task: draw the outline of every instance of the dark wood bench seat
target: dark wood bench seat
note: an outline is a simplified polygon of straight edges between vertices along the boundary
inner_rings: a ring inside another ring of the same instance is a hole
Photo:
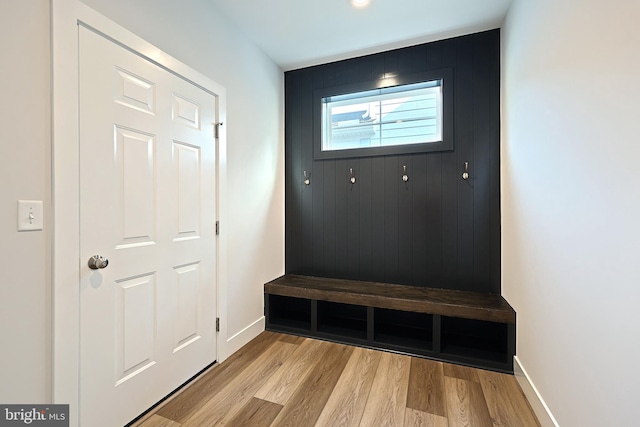
[[[499,295],[390,284],[295,275],[285,275],[264,285],[264,292],[268,294],[375,307],[422,313],[426,313],[503,323],[515,323],[516,315],[512,307]]]
[[[270,330],[373,348],[382,349],[476,367],[512,373],[515,352],[516,314],[512,307],[499,295],[372,282],[293,275],[284,275],[264,285],[266,329]]]

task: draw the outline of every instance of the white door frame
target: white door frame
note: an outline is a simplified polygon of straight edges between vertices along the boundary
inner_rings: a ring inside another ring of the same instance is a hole
[[[70,426],[77,426],[79,405],[80,341],[79,337],[80,307],[79,303],[80,259],[79,141],[78,70],[79,59],[78,46],[78,22],[82,22],[134,50],[142,56],[183,77],[218,96],[218,122],[226,123],[226,89],[218,84],[94,11],[77,0],[51,0],[52,78],[52,199],[53,213],[52,268],[52,403],[70,404]],[[217,166],[218,221],[224,221],[226,217],[227,181],[226,126],[220,126],[218,143]],[[226,235],[220,232],[217,253],[218,317],[224,320],[227,316],[227,300]],[[227,357],[226,322],[222,321],[217,340],[217,359],[220,363]]]

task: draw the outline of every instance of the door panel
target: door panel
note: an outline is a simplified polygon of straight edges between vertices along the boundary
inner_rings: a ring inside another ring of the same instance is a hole
[[[216,359],[216,250],[215,221],[216,217],[215,144],[213,124],[216,120],[217,97],[87,29],[80,26],[80,211],[81,287],[80,294],[81,424],[96,427],[126,424]],[[91,271],[85,262],[96,253],[109,259],[108,267]]]
[[[200,205],[200,195],[198,192],[190,191],[190,189],[197,188],[200,181],[200,172],[199,168],[200,160],[200,151],[199,147],[190,145],[184,142],[174,141],[173,146],[174,167],[177,173],[176,179],[178,184],[178,190],[177,207],[178,211],[177,232],[173,241],[188,238],[195,238],[199,237],[199,225],[200,221],[199,210],[192,207]]]
[[[122,212],[118,226],[123,242],[117,247],[121,248],[125,245],[141,245],[154,243],[154,234],[156,216],[155,205],[156,183],[154,179],[155,173],[155,158],[156,138],[151,135],[115,126],[116,176],[116,198],[118,211]]]
[[[118,378],[115,385],[120,385],[144,370],[154,365],[155,329],[155,307],[153,302],[155,294],[155,274],[151,274],[140,277],[116,281],[116,332],[116,370]]]
[[[176,321],[174,327],[174,347],[173,351],[176,352],[189,345],[200,338],[198,320],[198,287],[200,271],[198,262],[193,264],[174,268],[174,286],[177,305]]]

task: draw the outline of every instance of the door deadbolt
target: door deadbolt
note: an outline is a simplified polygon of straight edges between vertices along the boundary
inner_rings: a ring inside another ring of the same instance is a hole
[[[106,268],[109,262],[108,259],[103,257],[99,255],[94,255],[89,259],[88,264],[89,268],[94,270]]]

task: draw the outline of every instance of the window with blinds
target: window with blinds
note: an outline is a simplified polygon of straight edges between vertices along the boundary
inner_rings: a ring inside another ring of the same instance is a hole
[[[322,151],[349,150],[377,147],[386,147],[443,142],[443,108],[442,79],[423,82],[325,97],[322,98]]]

